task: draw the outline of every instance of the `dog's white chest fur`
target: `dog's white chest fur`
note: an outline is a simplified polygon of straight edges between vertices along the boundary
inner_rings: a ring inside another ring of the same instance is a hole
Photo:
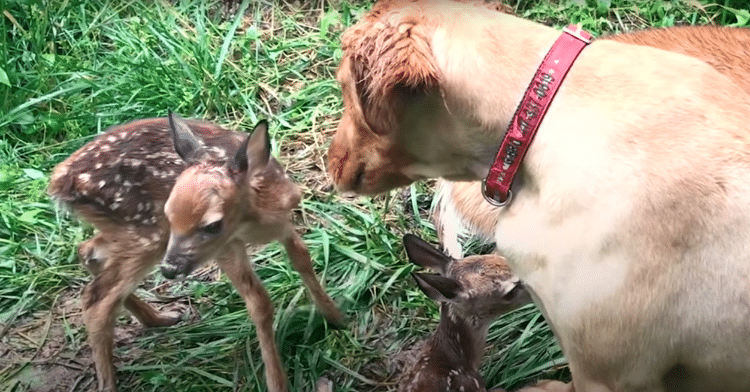
[[[605,301],[621,288],[628,272],[628,264],[621,255],[608,252],[608,238],[612,236],[610,222],[615,219],[614,209],[587,214],[556,223],[551,223],[546,211],[534,208],[524,208],[516,214],[503,217],[496,231],[497,243],[502,253],[508,255],[514,270],[535,292],[542,302],[548,306],[546,310],[555,322],[570,325],[580,319],[580,313],[600,301]]]

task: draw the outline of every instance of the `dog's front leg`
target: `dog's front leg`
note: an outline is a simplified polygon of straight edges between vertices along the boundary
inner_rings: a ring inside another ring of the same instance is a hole
[[[559,381],[555,381],[545,380],[547,381],[542,381],[533,386],[528,386],[521,389],[516,392],[575,392],[575,390],[572,383],[564,383]]]
[[[570,370],[573,374],[573,382],[569,383],[564,383],[559,381],[547,380],[543,380],[532,386],[528,386],[520,389],[516,392],[601,392],[614,392],[610,388],[597,382],[593,382],[587,379],[581,378],[581,372],[576,372],[573,365]]]

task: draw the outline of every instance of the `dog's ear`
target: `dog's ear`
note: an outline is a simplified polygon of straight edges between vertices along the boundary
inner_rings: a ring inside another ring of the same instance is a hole
[[[375,12],[374,17],[364,19],[354,28],[348,30],[342,38],[342,47],[345,53],[338,74],[339,80],[343,87],[344,94],[355,100],[360,109],[368,126],[377,134],[386,134],[395,122],[399,104],[406,96],[425,95],[437,89],[439,85],[439,73],[433,57],[426,26],[417,19],[411,19],[397,15],[387,18]]]
[[[373,79],[371,84],[368,88],[370,94],[386,96],[395,88],[400,88],[419,93],[427,92],[437,87],[438,83],[438,74],[430,44],[422,25],[415,21],[402,21],[389,27],[375,39],[377,46],[376,51],[380,52],[371,64],[370,71]]]

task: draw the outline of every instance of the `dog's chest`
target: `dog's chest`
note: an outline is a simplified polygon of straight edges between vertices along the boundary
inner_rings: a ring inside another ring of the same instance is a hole
[[[563,219],[550,219],[550,212],[519,197],[518,204],[501,215],[495,234],[499,250],[506,256],[514,271],[530,287],[572,366],[587,368],[588,381],[612,386],[617,390],[636,385],[645,390],[657,390],[672,369],[687,369],[690,380],[708,369],[722,368],[741,369],[735,374],[746,374],[748,361],[735,359],[750,356],[750,344],[745,343],[750,330],[746,321],[750,315],[750,308],[746,308],[750,291],[748,259],[750,254],[746,247],[731,244],[745,244],[749,229],[747,223],[731,225],[732,231],[723,231],[699,247],[691,247],[676,251],[672,247],[680,242],[664,241],[636,228],[649,226],[633,224],[637,219],[648,219],[649,215],[635,214],[610,199],[603,203],[592,203]],[[750,385],[750,376],[734,377],[740,386]],[[729,379],[723,374],[710,379],[711,383]],[[587,380],[576,380],[576,389]],[[724,338],[708,339],[719,334]],[[725,390],[748,390],[740,388],[729,388]],[[713,389],[685,389],[700,391]]]
[[[613,208],[608,211],[593,206],[589,211],[557,221],[550,219],[548,213],[538,208],[523,208],[518,212],[501,217],[495,234],[500,251],[508,257],[514,272],[532,288],[538,298],[545,306],[550,321],[563,326],[571,327],[580,320],[580,314],[598,303],[607,301],[623,288],[629,274],[628,263],[623,254],[618,252],[612,244],[616,235],[615,225],[622,213]]]

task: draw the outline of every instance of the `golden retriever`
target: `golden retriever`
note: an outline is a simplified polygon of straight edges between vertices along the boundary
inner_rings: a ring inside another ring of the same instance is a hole
[[[750,391],[750,131],[750,96],[727,77],[703,61],[674,52],[608,40],[596,40],[582,52],[558,92],[522,164],[512,202],[499,211],[494,234],[499,250],[526,283],[553,330],[570,365],[573,380],[571,384],[545,383],[526,389],[566,391]],[[426,177],[476,181],[485,178],[513,113],[543,57],[560,33],[552,28],[472,4],[445,0],[381,1],[342,37],[343,56],[338,73],[345,109],[329,150],[328,170],[339,190],[375,195]]]

